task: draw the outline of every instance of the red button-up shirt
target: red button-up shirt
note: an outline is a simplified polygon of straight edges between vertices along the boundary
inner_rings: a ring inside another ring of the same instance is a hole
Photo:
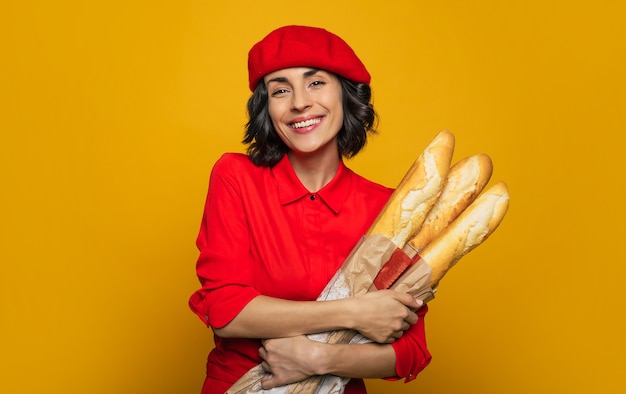
[[[230,153],[222,156],[213,168],[203,217],[197,243],[200,253],[197,263],[197,273],[202,287],[190,297],[190,307],[207,325],[220,328],[227,324],[255,297],[260,295],[293,300],[315,300],[357,242],[366,232],[390,196],[392,190],[367,180],[351,171],[341,162],[336,175],[324,188],[314,193],[309,192],[298,179],[286,155],[274,168],[255,166],[246,155]],[[253,339],[230,339],[214,336],[216,346],[209,355],[207,365],[207,382],[204,393],[222,392],[251,368],[261,362],[258,352],[260,341]],[[423,318],[427,308],[419,310],[420,321],[393,344],[396,354],[396,371],[399,377],[405,377],[410,380],[427,365],[430,359],[425,340]],[[353,378],[345,392],[364,392],[363,381]]]

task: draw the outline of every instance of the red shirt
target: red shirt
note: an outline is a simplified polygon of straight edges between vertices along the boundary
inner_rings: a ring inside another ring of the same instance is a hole
[[[299,181],[286,155],[273,167],[256,166],[243,154],[228,153],[222,156],[215,165],[211,175],[203,218],[197,242],[200,253],[197,263],[197,273],[202,287],[190,297],[190,307],[208,326],[225,327],[255,296],[262,295],[293,300],[315,300],[357,242],[366,232],[392,193],[392,189],[376,184],[354,173],[341,162],[336,175],[325,187],[315,193],[310,193]],[[251,368],[261,362],[258,352],[260,341],[255,339],[230,339],[214,336],[216,346],[209,354],[207,365],[207,381],[203,393],[218,392],[222,393]],[[431,360],[425,341],[423,317],[428,308],[424,307],[419,311],[420,321],[393,344],[396,354],[396,371],[399,376],[411,381]],[[353,378],[345,392],[365,392],[362,380]]]

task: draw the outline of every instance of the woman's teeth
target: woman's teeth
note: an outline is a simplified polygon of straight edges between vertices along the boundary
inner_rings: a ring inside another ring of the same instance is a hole
[[[312,118],[314,119],[309,119],[304,121],[298,122],[292,124],[291,127],[296,129],[308,127],[313,125],[316,124],[320,123],[321,119],[319,118]]]

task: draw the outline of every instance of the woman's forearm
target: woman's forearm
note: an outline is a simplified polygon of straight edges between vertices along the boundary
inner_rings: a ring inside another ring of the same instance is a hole
[[[396,360],[395,352],[392,346],[388,344],[384,344],[369,343],[367,344],[321,344],[321,349],[316,374],[320,375],[329,374],[352,378],[385,378],[395,376],[396,372],[395,368]]]
[[[356,297],[330,301],[292,301],[263,296],[258,296],[245,306],[235,318],[224,327],[214,327],[215,334],[223,337],[240,338],[260,338],[265,339],[289,337],[320,332],[347,329],[354,329],[374,341],[380,343],[390,343],[417,321],[417,315],[410,310],[418,308],[422,305],[410,295],[387,290],[381,290]]]
[[[279,299],[265,296],[258,296],[248,303],[234,319],[224,327],[214,328],[216,334],[223,337],[246,338],[271,338],[288,337],[305,334],[351,328],[352,325],[350,321],[353,314],[349,305],[349,300],[326,301],[322,302],[314,301],[295,301]]]
[[[298,382],[311,376],[328,374],[353,378],[382,378],[396,376],[396,357],[394,348],[389,344],[378,344],[374,343],[360,344],[330,344],[317,342],[309,339],[305,336],[264,340],[258,354],[263,358],[262,366],[269,374],[263,378],[262,385],[266,389],[287,384]]]

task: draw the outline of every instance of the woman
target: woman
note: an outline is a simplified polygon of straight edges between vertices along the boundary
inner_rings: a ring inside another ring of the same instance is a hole
[[[203,219],[197,242],[200,254],[197,264],[197,273],[202,286],[190,299],[191,309],[214,331],[215,347],[209,354],[203,393],[223,393],[249,369],[260,363],[270,373],[262,380],[265,389],[300,381],[312,375],[331,374],[353,378],[346,388],[346,393],[365,393],[363,378],[412,379],[431,361],[424,335],[423,317],[428,308],[408,295],[391,291],[380,291],[349,299],[321,302],[314,301],[383,207],[393,191],[357,175],[345,166],[342,158],[356,155],[365,145],[368,133],[374,132],[375,113],[371,104],[370,75],[352,49],[339,37],[323,29],[301,26],[286,26],[273,31],[250,50],[248,61],[250,90],[254,91],[248,103],[249,120],[244,141],[248,146],[248,154],[225,154],[217,161],[212,171]],[[361,345],[335,345],[312,342],[304,334],[353,328],[375,342]]]

